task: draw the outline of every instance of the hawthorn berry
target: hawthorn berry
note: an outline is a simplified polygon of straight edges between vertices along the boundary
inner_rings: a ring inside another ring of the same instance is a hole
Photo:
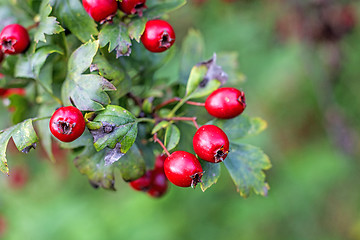
[[[150,188],[148,190],[148,194],[152,197],[153,197],[157,198],[162,196],[166,193],[168,186],[168,181],[163,170],[164,169],[156,169],[152,171],[151,182]]]
[[[190,186],[194,188],[201,180],[203,172],[201,165],[196,156],[190,153],[183,151],[175,151],[165,160],[164,164],[164,168],[165,174],[169,181],[175,185],[181,187],[190,187]]]
[[[5,27],[4,27],[0,34],[0,50],[4,53],[12,55],[24,52],[28,47],[30,43],[30,39],[27,31],[22,25],[16,24],[12,24]]]
[[[134,189],[138,191],[143,191],[147,192],[150,187],[152,178],[152,170],[149,170],[140,178],[136,180],[130,182],[129,185]]]
[[[160,170],[164,171],[164,161],[166,160],[167,156],[165,155],[160,155],[156,157],[155,162],[155,169],[162,169]]]
[[[162,52],[166,50],[172,46],[174,44],[175,40],[175,33],[171,25],[167,22],[166,21],[157,19],[158,20],[151,20],[146,23],[144,32],[142,36],[141,35],[141,40],[146,49],[152,52]]]
[[[119,4],[120,10],[125,13],[129,15],[132,14],[138,14],[141,18],[143,11],[143,10],[147,8],[146,4],[146,0],[122,0]]]
[[[0,64],[4,59],[4,54],[0,49]],[[1,47],[0,46],[0,48],[1,48]]]
[[[66,107],[62,107],[56,110],[52,116],[50,120],[50,125],[49,123],[51,133],[59,140],[65,142],[69,142],[73,141],[82,135],[85,129],[85,122],[82,114],[78,108],[71,106]]]
[[[118,8],[117,1],[115,0],[82,0],[82,3],[87,13],[96,21],[102,23],[106,21],[111,20],[116,13]]]
[[[229,141],[227,136],[223,130],[218,127],[214,125],[204,125],[198,129],[193,138],[193,147],[195,152],[200,158],[209,162],[217,163],[222,161],[226,158],[229,151]]]
[[[211,93],[207,98],[205,102],[205,107],[209,114],[217,118],[226,119],[234,118],[242,113],[246,107],[245,96],[244,92],[234,88],[226,87],[228,88],[220,88]]]

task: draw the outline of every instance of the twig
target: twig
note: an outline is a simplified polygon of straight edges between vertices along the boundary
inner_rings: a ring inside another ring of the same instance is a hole
[[[169,158],[170,154],[167,149],[164,145],[160,139],[158,139],[157,134],[156,132],[153,137],[154,141],[158,143],[163,149]]]

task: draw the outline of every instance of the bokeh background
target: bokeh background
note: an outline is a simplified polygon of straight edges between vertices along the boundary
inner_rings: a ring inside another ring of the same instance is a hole
[[[247,79],[240,87],[247,93],[247,115],[263,117],[268,123],[268,129],[258,136],[244,139],[248,143],[259,146],[270,156],[273,166],[266,174],[271,188],[267,197],[254,196],[244,199],[239,196],[227,172],[223,171],[218,183],[204,193],[199,189],[183,189],[172,186],[167,194],[159,199],[153,199],[145,194],[133,191],[125,182],[117,181],[116,185],[117,191],[94,190],[83,176],[74,168],[69,153],[55,148],[58,162],[54,165],[47,160],[41,150],[33,151],[29,155],[19,154],[11,144],[8,149],[9,166],[13,173],[12,177],[0,176],[0,239],[18,240],[23,239],[74,239],[78,240],[103,239],[198,239],[224,239],[228,240],[249,239],[335,240],[360,239],[360,176],[359,172],[360,80],[360,1],[303,0],[189,0],[186,6],[172,13],[169,19],[177,32],[177,44],[179,48],[189,29],[195,29],[202,33],[206,45],[205,52],[206,58],[210,58],[214,52],[234,52],[240,69]],[[5,107],[1,106],[1,129],[8,124]]]

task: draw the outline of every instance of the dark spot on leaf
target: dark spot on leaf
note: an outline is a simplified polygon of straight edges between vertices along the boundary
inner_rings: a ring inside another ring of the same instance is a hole
[[[113,132],[114,129],[116,125],[114,124],[110,124],[106,123],[104,124],[103,125],[103,129],[104,133],[108,133],[106,134]]]
[[[216,55],[214,52],[213,58],[207,61],[199,63],[199,65],[206,65],[206,66],[208,69],[208,71],[203,81],[206,79],[211,80],[216,79],[221,82],[222,85],[226,83],[228,79],[228,75],[224,72],[220,66],[216,64]],[[206,81],[205,85],[205,87],[207,83]]]
[[[98,64],[91,64],[90,67],[90,72],[99,71],[99,69],[97,65]]]
[[[26,147],[22,150],[22,152],[28,154],[26,153],[30,153],[28,152],[32,149],[30,148],[34,148],[35,150],[36,146],[36,143],[31,144],[30,146]]]
[[[205,76],[203,80],[200,82],[199,87],[202,88],[206,87],[207,83],[209,82],[209,78],[208,78]]]

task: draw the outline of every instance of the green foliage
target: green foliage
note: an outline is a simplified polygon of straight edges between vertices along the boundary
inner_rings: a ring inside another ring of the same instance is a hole
[[[22,121],[27,117],[37,116],[1,132],[2,161],[0,163],[1,172],[9,173],[5,152],[8,141],[12,136],[19,150],[28,151],[38,140],[32,125],[32,119],[36,120],[40,142],[50,160],[56,161],[52,148],[52,136],[49,130],[49,118],[57,107],[73,105],[83,112],[86,123],[86,130],[80,138],[70,143],[61,143],[62,148],[71,149],[74,156],[74,163],[79,172],[88,178],[92,186],[111,190],[115,190],[116,171],[119,171],[124,181],[131,181],[140,178],[148,170],[154,168],[154,156],[163,151],[157,143],[161,141],[169,151],[181,150],[186,144],[186,150],[191,149],[192,132],[180,126],[177,121],[186,121],[191,128],[197,125],[196,121],[203,122],[209,121],[209,117],[201,115],[188,116],[190,112],[186,101],[193,99],[203,99],[224,84],[236,87],[244,78],[237,68],[237,55],[232,52],[213,54],[209,60],[205,61],[205,39],[199,31],[191,29],[179,48],[175,46],[162,53],[150,53],[139,43],[148,20],[162,17],[186,4],[185,0],[148,1],[143,16],[116,14],[112,22],[96,23],[85,11],[79,0],[43,0],[41,1],[23,1],[21,8],[11,3],[0,5],[0,12],[9,11],[16,11],[24,13],[23,18],[19,18],[20,23],[26,19],[36,19],[29,32],[32,42],[26,53],[14,56],[7,56],[4,61],[0,70],[5,76],[0,85],[6,87],[17,86],[26,87],[26,96],[11,96],[11,106],[17,107],[12,117],[15,123]],[[268,187],[263,170],[267,170],[270,166],[268,159],[258,148],[238,143],[248,136],[256,135],[266,128],[266,122],[259,118],[250,118],[244,114],[236,118],[228,120],[213,119],[208,123],[216,125],[225,131],[232,143],[232,149],[224,163],[242,196],[248,196],[250,192],[265,195]],[[204,172],[201,187],[203,192],[218,181],[222,164],[216,164],[205,162],[200,159]],[[176,99],[176,105],[171,102],[165,103],[170,99]],[[27,134],[18,135],[20,130]]]

